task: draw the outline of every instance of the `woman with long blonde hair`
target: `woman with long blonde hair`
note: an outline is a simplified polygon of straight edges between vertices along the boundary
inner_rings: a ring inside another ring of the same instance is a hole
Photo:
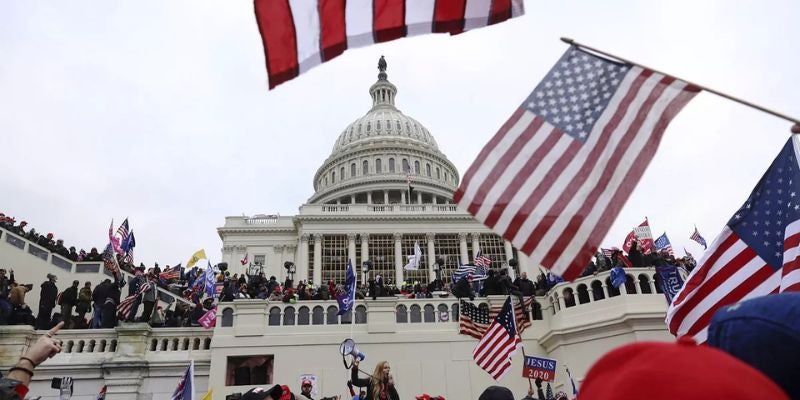
[[[353,366],[351,372],[351,380],[353,385],[367,388],[367,397],[363,400],[400,400],[399,395],[395,388],[395,383],[391,373],[391,369],[387,361],[382,361],[377,364],[372,375],[368,378],[358,378],[358,371],[359,359],[356,357],[353,361]]]

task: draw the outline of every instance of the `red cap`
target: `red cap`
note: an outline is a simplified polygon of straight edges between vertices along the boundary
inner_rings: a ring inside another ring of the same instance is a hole
[[[581,397],[597,400],[614,399],[632,399],[667,400],[697,398],[739,400],[760,398],[769,399],[788,399],[785,393],[774,383],[762,373],[724,352],[705,346],[697,346],[692,338],[681,338],[677,343],[641,342],[620,347],[606,354],[592,366],[580,388]]]

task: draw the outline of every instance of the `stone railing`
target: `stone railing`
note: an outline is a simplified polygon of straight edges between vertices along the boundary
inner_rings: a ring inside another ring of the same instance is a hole
[[[374,214],[430,214],[453,213],[466,213],[458,208],[456,204],[342,204],[340,205],[303,205],[300,210],[300,215],[347,215],[351,214],[355,215]]]
[[[660,286],[660,278],[654,268],[628,268],[624,270],[626,274],[626,282],[617,289],[612,285],[610,279],[610,271],[606,271],[590,276],[579,278],[572,282],[560,283],[551,289],[547,295],[547,301],[554,314],[566,311],[571,308],[602,301],[619,296],[631,296],[636,295],[659,296],[663,297],[663,292]]]

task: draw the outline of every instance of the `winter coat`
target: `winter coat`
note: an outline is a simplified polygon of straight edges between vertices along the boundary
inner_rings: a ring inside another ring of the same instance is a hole
[[[75,286],[71,286],[65,290],[62,295],[60,300],[62,305],[69,306],[73,306],[77,303],[78,297],[78,288]]]
[[[524,296],[533,296],[535,293],[535,284],[530,280],[526,278],[525,279],[521,278],[517,278],[514,282],[514,285],[517,286]]]
[[[111,284],[104,282],[95,287],[92,293],[92,301],[98,306],[102,306],[108,296]]]
[[[153,280],[151,283],[150,281],[150,287],[146,290],[145,291],[143,295],[143,302],[155,302],[157,298],[157,288],[156,284]]]
[[[54,282],[49,280],[44,282],[41,286],[40,301],[40,308],[48,308],[52,309],[55,305],[58,294],[58,289]]]

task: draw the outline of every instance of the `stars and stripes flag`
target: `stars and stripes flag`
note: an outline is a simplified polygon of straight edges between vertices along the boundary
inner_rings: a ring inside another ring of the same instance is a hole
[[[491,267],[491,259],[487,256],[483,255],[482,251],[479,250],[475,256],[474,264],[477,266],[486,268],[487,269]]]
[[[695,229],[694,231],[690,237],[690,239],[700,244],[704,247],[704,250],[707,250],[707,243],[705,239],[700,235],[699,231],[695,225]]]
[[[395,0],[255,0],[254,4],[257,23],[263,44],[270,89],[340,55],[348,48],[355,48],[405,37],[433,33],[447,33],[454,34],[498,23],[524,14],[523,0],[459,0],[437,1]]]
[[[654,244],[656,249],[660,251],[667,251],[670,256],[674,256],[673,249],[669,240],[665,232],[659,237],[659,238],[655,240]]]
[[[180,268],[176,266],[176,267],[171,269],[167,271],[165,271],[159,274],[159,278],[166,281],[174,279],[180,279],[181,275],[181,271],[182,272]]]
[[[483,149],[468,170],[454,196],[458,204],[530,257],[532,263],[542,265],[571,281],[578,276],[588,263],[655,154],[665,129],[674,116],[701,90],[678,79],[636,66],[606,59],[572,46]]]
[[[113,243],[109,242],[101,256],[103,262],[104,268],[110,272],[115,275],[119,272],[119,264],[117,261],[115,252],[113,248]]]
[[[194,361],[190,359],[190,363],[186,371],[179,382],[176,388],[171,397],[171,400],[194,400],[195,396],[194,391]]]
[[[243,258],[243,259],[240,260],[241,265],[245,265],[248,264],[249,260],[248,259],[248,253],[246,253]]]
[[[473,352],[473,358],[478,365],[496,380],[500,380],[511,367],[511,358],[522,345],[522,342],[517,330],[517,323],[513,309],[511,297],[509,296],[505,301],[501,309],[490,326],[485,332],[475,348]]]
[[[98,392],[97,400],[105,400],[107,391],[107,387],[105,384],[101,389],[99,393]]]
[[[497,305],[490,307],[488,305],[482,306],[477,306],[471,302],[461,299],[459,306],[459,333],[474,337],[479,340],[488,328],[491,321],[497,316],[503,306]],[[531,326],[531,322],[524,312],[521,306],[514,300],[515,315],[518,322],[518,329],[521,334],[526,328]],[[526,309],[530,310],[533,300],[532,296],[524,299]]]
[[[715,311],[722,307],[748,299],[780,292],[800,291],[800,185],[800,140],[794,134],[787,142],[740,209],[736,211],[701,260],[688,277],[669,308],[666,321],[672,334],[679,335],[693,335],[698,342],[705,342],[709,322]]]
[[[133,304],[137,298],[150,288],[150,282],[146,281],[142,283],[136,293],[123,299],[117,307],[117,312],[124,320],[128,320],[130,317],[129,315],[131,311]]]
[[[119,238],[117,238],[114,232],[114,224],[113,219],[112,219],[108,232],[109,240],[115,253],[122,255],[123,254],[123,250],[121,248],[121,243]]]
[[[121,240],[121,243],[125,243],[125,242],[128,237],[130,233],[129,227],[128,218],[126,218],[116,231],[117,235],[119,235]]]
[[[615,248],[610,249],[606,248],[602,248],[601,251],[604,257],[608,258],[610,259],[613,255],[614,252],[620,250]]]
[[[484,266],[468,265],[461,265],[453,272],[452,277],[452,282],[455,283],[462,279],[466,278],[470,282],[478,281],[483,280],[487,278],[487,268]]]

